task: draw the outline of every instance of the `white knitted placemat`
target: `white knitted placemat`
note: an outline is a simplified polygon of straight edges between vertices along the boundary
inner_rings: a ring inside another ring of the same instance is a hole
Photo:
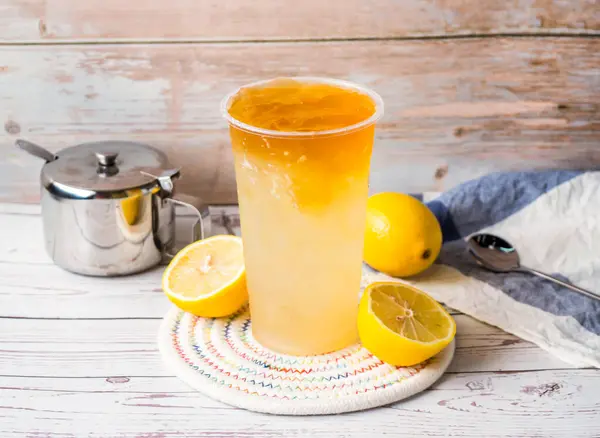
[[[330,354],[300,357],[278,354],[261,346],[252,338],[250,315],[246,309],[230,317],[217,319],[199,318],[173,307],[164,318],[159,331],[158,344],[165,363],[178,377],[202,393],[216,400],[238,407],[259,412],[288,415],[308,415],[331,414],[362,410],[393,403],[425,390],[441,376],[448,366],[454,354],[454,342],[437,356],[422,364],[412,367],[396,368],[381,362],[358,344]]]

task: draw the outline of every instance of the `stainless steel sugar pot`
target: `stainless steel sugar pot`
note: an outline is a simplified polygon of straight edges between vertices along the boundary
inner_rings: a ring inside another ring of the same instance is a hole
[[[53,154],[41,147],[24,140],[17,140],[18,147],[46,161],[41,171],[41,204],[46,250],[55,263],[68,271],[91,276],[114,276],[131,274],[145,270],[158,264],[173,251],[175,239],[175,203],[191,208],[198,217],[193,226],[192,240],[203,238],[203,219],[208,213],[206,208],[197,207],[177,199],[174,195],[175,181],[180,175],[179,170],[170,168],[166,155],[147,145],[132,142],[114,141],[87,143],[67,148]]]

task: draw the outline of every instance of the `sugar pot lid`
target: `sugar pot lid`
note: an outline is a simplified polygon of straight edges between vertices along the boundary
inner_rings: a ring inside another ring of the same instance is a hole
[[[70,147],[62,150],[57,153],[54,160],[47,162],[42,169],[41,177],[43,186],[57,196],[74,199],[117,198],[130,196],[130,191],[136,189],[144,191],[153,189],[158,184],[157,177],[169,168],[169,162],[165,154],[145,144],[125,141],[104,141],[86,143]],[[172,175],[177,176],[178,172]]]

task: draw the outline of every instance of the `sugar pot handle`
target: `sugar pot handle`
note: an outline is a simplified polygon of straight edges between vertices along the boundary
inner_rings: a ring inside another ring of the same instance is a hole
[[[173,204],[185,207],[193,211],[193,212],[197,217],[197,219],[192,226],[191,243],[205,238],[205,234],[204,225],[202,214],[199,209],[195,206],[187,202],[181,200],[176,197],[170,197],[168,198],[164,198],[164,202],[169,202]]]
[[[154,175],[144,171],[141,172],[144,174],[156,178],[159,184],[161,190],[159,195],[162,201],[185,207],[193,211],[197,218],[192,226],[191,243],[205,238],[205,228],[204,219],[199,208],[189,202],[184,201],[173,194],[174,187],[173,180],[181,175],[179,169],[164,170],[160,175]],[[169,258],[173,258],[174,254],[165,252],[165,255]]]

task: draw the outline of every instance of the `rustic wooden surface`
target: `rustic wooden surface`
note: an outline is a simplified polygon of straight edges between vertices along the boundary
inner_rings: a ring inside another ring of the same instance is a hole
[[[178,380],[162,365],[156,346],[156,335],[161,318],[171,306],[160,291],[160,268],[141,275],[115,279],[96,279],[69,274],[52,265],[43,249],[39,206],[0,203],[0,327],[0,437],[49,438],[130,438],[210,437],[214,438],[251,437],[343,437],[388,436],[417,437],[430,436],[499,437],[600,437],[600,373],[594,369],[574,369],[529,343],[454,311],[458,327],[456,356],[447,374],[427,391],[406,401],[370,411],[339,416],[295,418],[257,414],[230,407],[200,395]],[[220,225],[223,212],[235,221],[236,209],[232,207],[217,207],[212,210],[215,234],[225,232]],[[186,217],[178,221],[178,237],[187,236]]]
[[[183,167],[182,189],[213,203],[235,202],[235,183],[226,126],[219,113],[219,100],[231,89],[248,81],[280,75],[309,74],[346,78],[372,87],[383,96],[387,112],[378,128],[372,166],[371,189],[413,192],[446,190],[460,182],[496,170],[539,168],[598,168],[600,164],[600,72],[600,38],[477,38],[416,41],[299,42],[273,43],[171,44],[105,45],[0,46],[0,118],[5,124],[0,139],[0,201],[38,202],[38,174],[42,163],[15,149],[12,142],[20,136],[43,144],[53,151],[74,143],[110,138],[131,139],[150,143],[166,151],[175,165]]]
[[[404,0],[400,2],[393,0],[339,0],[325,1],[260,0],[251,2],[236,0],[224,2],[217,0],[172,0],[168,2],[152,1],[88,0],[4,0],[0,8],[0,40],[25,42],[58,41],[137,40],[142,39],[215,41],[265,39],[365,38],[416,37],[438,35],[492,34],[512,32],[533,34],[546,33],[597,34],[600,30],[600,16],[596,0],[513,0],[499,2],[495,0],[480,0],[475,4],[462,0]]]

